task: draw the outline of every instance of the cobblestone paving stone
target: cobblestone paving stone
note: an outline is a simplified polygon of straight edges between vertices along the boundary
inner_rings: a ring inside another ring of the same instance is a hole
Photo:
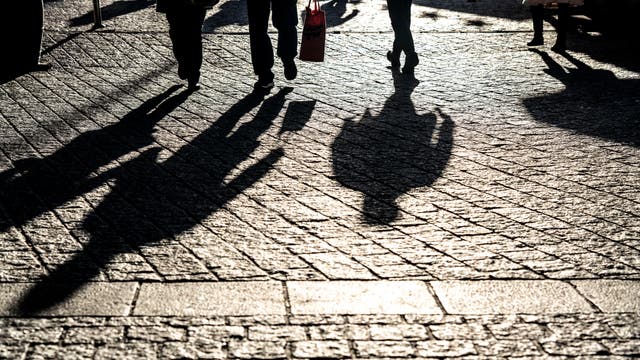
[[[416,1],[414,29],[421,58],[416,84],[391,73],[383,57],[391,41],[381,0],[347,4],[343,17],[359,12],[347,21],[331,14],[326,63],[300,64],[298,80],[285,83],[278,67],[276,89],[263,101],[247,95],[253,83],[242,1],[224,1],[210,12],[206,27],[202,90],[190,95],[174,87],[178,80],[164,21],[146,1],[103,2],[105,15],[122,13],[135,2],[138,11],[106,19],[107,29],[88,33],[87,2],[47,2],[45,58],[55,64],[50,72],[25,75],[0,86],[0,182],[4,199],[0,211],[0,282],[29,282],[47,278],[66,265],[74,275],[105,281],[174,281],[394,279],[449,280],[506,279],[640,279],[639,63],[616,44],[594,37],[572,36],[568,56],[525,48],[531,25],[518,1]],[[309,316],[182,318],[138,317],[106,318],[0,318],[0,358],[384,358],[495,357],[530,358],[559,357],[607,358],[640,356],[640,336],[637,314],[562,314],[545,316]]]
[[[410,358],[428,359],[455,357],[468,359],[487,358],[607,358],[634,357],[640,355],[640,340],[638,332],[630,333],[626,329],[639,321],[638,314],[592,314],[543,316],[523,315],[493,316],[414,316],[270,316],[186,318],[147,317],[125,318],[71,317],[40,319],[0,318],[0,357],[12,358],[42,359],[49,358],[73,358],[190,359],[200,358],[223,359],[231,358],[268,359],[346,358],[357,359]]]

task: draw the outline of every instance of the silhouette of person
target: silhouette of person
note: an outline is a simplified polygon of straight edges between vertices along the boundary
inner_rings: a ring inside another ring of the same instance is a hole
[[[114,169],[114,188],[82,223],[82,228],[90,237],[83,250],[50,272],[48,276],[29,290],[17,304],[16,309],[22,314],[33,314],[53,306],[72,295],[119,254],[150,246],[189,230],[262,178],[284,154],[283,148],[274,149],[230,180],[226,178],[234,168],[251,156],[260,145],[259,136],[270,128],[286,101],[286,95],[293,89],[285,88],[262,102],[261,94],[249,94],[221,116],[218,121],[163,161],[159,159],[159,148],[154,147]],[[236,127],[241,118],[260,105],[252,120]],[[105,226],[101,218],[109,218],[109,226]],[[123,204],[123,198],[130,202],[129,206]]]
[[[44,15],[43,0],[22,0],[8,2],[1,20],[5,28],[3,34],[7,40],[7,46],[4,48],[6,56],[3,57],[6,62],[5,65],[8,73],[17,74],[35,71],[44,71],[51,68],[51,64],[40,61],[40,57],[43,34]],[[21,20],[17,25],[15,21],[11,21],[10,16],[17,16]],[[14,34],[17,30],[18,35]]]
[[[547,67],[544,72],[558,80],[566,86],[564,90],[550,94],[542,94],[522,100],[524,105],[537,121],[546,123],[578,133],[634,146],[640,148],[640,130],[638,119],[640,119],[640,79],[620,79],[612,71],[603,69],[595,69],[564,51],[559,54],[576,67],[564,67],[547,52],[536,49],[529,49],[541,57]]]
[[[254,73],[259,77],[253,87],[257,90],[267,91],[274,87],[274,75],[271,70],[274,64],[273,48],[268,33],[268,21],[271,12],[273,24],[278,31],[277,55],[281,58],[283,65],[285,78],[290,81],[297,77],[297,68],[294,60],[297,53],[297,11],[296,0],[247,0],[247,9],[249,25],[251,56]]]
[[[405,64],[403,68],[403,72],[412,72],[419,62],[418,56],[415,50],[412,34],[410,29],[411,21],[411,12],[412,0],[387,0],[387,6],[394,34],[394,39],[392,51],[387,52],[387,58],[390,62],[393,68],[398,68],[400,65],[400,56],[403,51],[405,55]]]
[[[20,226],[44,212],[57,207],[75,197],[96,188],[108,180],[111,174],[107,171],[95,177],[90,176],[92,172],[125,154],[152,144],[153,140],[152,131],[157,122],[181,104],[191,94],[188,90],[169,98],[180,86],[176,85],[146,101],[140,106],[126,115],[119,121],[103,128],[84,132],[60,149],[44,158],[27,158],[13,162],[15,167],[0,173],[0,203],[15,226]],[[6,231],[10,224],[0,223],[0,232]],[[59,172],[61,167],[65,168],[64,173]]]
[[[178,75],[180,79],[187,80],[190,89],[199,89],[200,70],[202,63],[202,28],[207,9],[213,5],[199,5],[191,2],[180,0],[158,0],[156,10],[165,14],[169,25],[169,32],[172,43],[173,52],[178,63]]]
[[[430,185],[438,179],[448,163],[452,151],[454,123],[451,118],[439,109],[434,112],[417,114],[411,95],[418,83],[415,78],[400,74],[398,70],[393,70],[395,92],[387,100],[377,115],[373,115],[368,109],[359,121],[347,121],[332,146],[332,161],[336,180],[346,187],[361,192],[364,196],[362,212],[365,222],[375,224],[387,224],[397,219],[399,212],[397,201],[400,196],[415,188]]]
[[[558,3],[558,22],[556,27],[557,37],[556,42],[552,48],[555,51],[564,51],[566,48],[566,42],[569,18],[569,6],[572,5],[580,6],[584,4],[584,0],[523,0],[523,5],[529,5],[532,17],[534,34],[533,39],[526,44],[529,46],[538,46],[544,44],[543,28],[544,10],[545,6],[554,3]]]

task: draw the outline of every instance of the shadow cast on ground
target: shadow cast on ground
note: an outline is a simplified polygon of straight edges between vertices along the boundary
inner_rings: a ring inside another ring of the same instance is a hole
[[[582,134],[609,140],[638,147],[640,143],[640,79],[618,79],[611,71],[594,69],[567,53],[561,54],[577,67],[566,70],[547,53],[536,49],[530,50],[539,55],[548,67],[545,72],[563,83],[566,88],[558,93],[534,97],[523,100],[524,105],[537,121],[544,122]]]
[[[351,3],[356,4],[361,1],[345,0],[332,0],[321,5],[321,9],[325,11],[326,19],[326,25],[328,28],[342,25],[343,24],[356,17],[359,13],[359,9],[354,9],[347,15],[347,3]]]
[[[248,25],[247,9],[246,0],[228,0],[223,2],[217,7],[218,11],[209,17],[204,21],[203,28],[203,32],[210,32],[218,28],[230,25],[244,26]]]
[[[410,96],[418,82],[413,77],[394,72],[393,76],[394,80],[395,92],[388,98],[380,112],[374,116],[368,109],[358,122],[347,120],[332,146],[333,167],[336,178],[342,185],[360,192],[364,195],[363,213],[365,222],[376,224],[386,224],[395,220],[399,213],[397,198],[414,188],[428,186],[440,177],[448,162],[452,148],[454,123],[450,117],[438,109],[435,113],[417,114]]]
[[[137,0],[133,1],[129,0],[119,0],[101,8],[102,21],[107,21],[120,16],[125,15],[139,11],[152,6],[155,4],[155,0]],[[69,26],[74,27],[89,25],[94,23],[94,14],[92,9],[91,11],[69,20]]]
[[[285,102],[285,96],[292,88],[286,88],[263,101],[265,96],[253,93],[243,98],[218,119],[213,125],[163,161],[158,161],[159,148],[152,148],[114,170],[115,185],[83,223],[82,228],[90,237],[82,251],[54,270],[43,280],[34,286],[20,301],[17,306],[19,314],[35,314],[56,305],[71,296],[87,282],[94,278],[105,265],[118,254],[139,250],[143,246],[150,246],[163,240],[171,241],[172,237],[190,229],[265,175],[284,153],[280,147],[266,154],[229,181],[224,179],[242,162],[248,159],[260,143],[258,137],[271,126]],[[241,125],[232,132],[241,117],[262,104],[252,120]]]
[[[489,6],[480,2],[471,2],[467,0],[413,0],[414,5],[424,7],[446,10],[482,16],[498,17],[515,20],[522,20],[530,18],[528,8],[524,7],[521,0],[503,0],[496,4]]]
[[[44,158],[29,158],[16,161],[13,168],[0,174],[0,199],[6,212],[13,224],[0,223],[0,231],[6,231],[10,225],[18,227],[41,214],[94,189],[103,184],[113,176],[112,172],[106,172],[94,177],[92,175],[95,171],[126,154],[149,145],[153,143],[152,131],[157,122],[184,102],[191,92],[185,91],[171,97],[169,96],[181,87],[176,85],[148,100],[125,116],[118,122],[100,129],[83,133],[54,153]]]

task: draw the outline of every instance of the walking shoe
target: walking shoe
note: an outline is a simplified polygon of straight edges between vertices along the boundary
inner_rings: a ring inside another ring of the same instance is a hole
[[[293,58],[290,58],[292,59],[283,60],[284,74],[286,79],[288,80],[292,80],[296,78],[297,76],[297,68],[295,62]]]
[[[419,63],[419,59],[417,53],[414,52],[414,53],[406,55],[405,64],[403,68],[403,72],[412,73],[414,69],[418,64]]]
[[[388,51],[386,55],[387,59],[390,61],[392,69],[393,68],[399,68],[400,66],[400,53],[396,54],[391,51]]]
[[[34,71],[47,71],[51,69],[52,68],[52,64],[47,62],[39,62],[31,66],[33,67],[29,70]]]
[[[539,46],[544,44],[544,42],[543,38],[539,37],[534,37],[531,41],[527,43],[527,46]]]
[[[258,76],[258,80],[254,85],[254,90],[263,91],[267,91],[271,90],[274,86],[274,82],[273,81],[274,77],[273,73],[269,72],[270,73],[260,75]]]
[[[199,90],[200,89],[199,78],[197,77],[192,77],[188,79],[188,90],[193,91]]]

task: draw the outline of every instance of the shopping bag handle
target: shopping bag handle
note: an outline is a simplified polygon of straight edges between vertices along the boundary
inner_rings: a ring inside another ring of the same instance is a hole
[[[311,7],[311,2],[313,1],[315,6],[314,7],[314,11],[319,11],[320,7],[319,4],[319,0],[309,0],[309,2],[307,8],[310,9]]]

